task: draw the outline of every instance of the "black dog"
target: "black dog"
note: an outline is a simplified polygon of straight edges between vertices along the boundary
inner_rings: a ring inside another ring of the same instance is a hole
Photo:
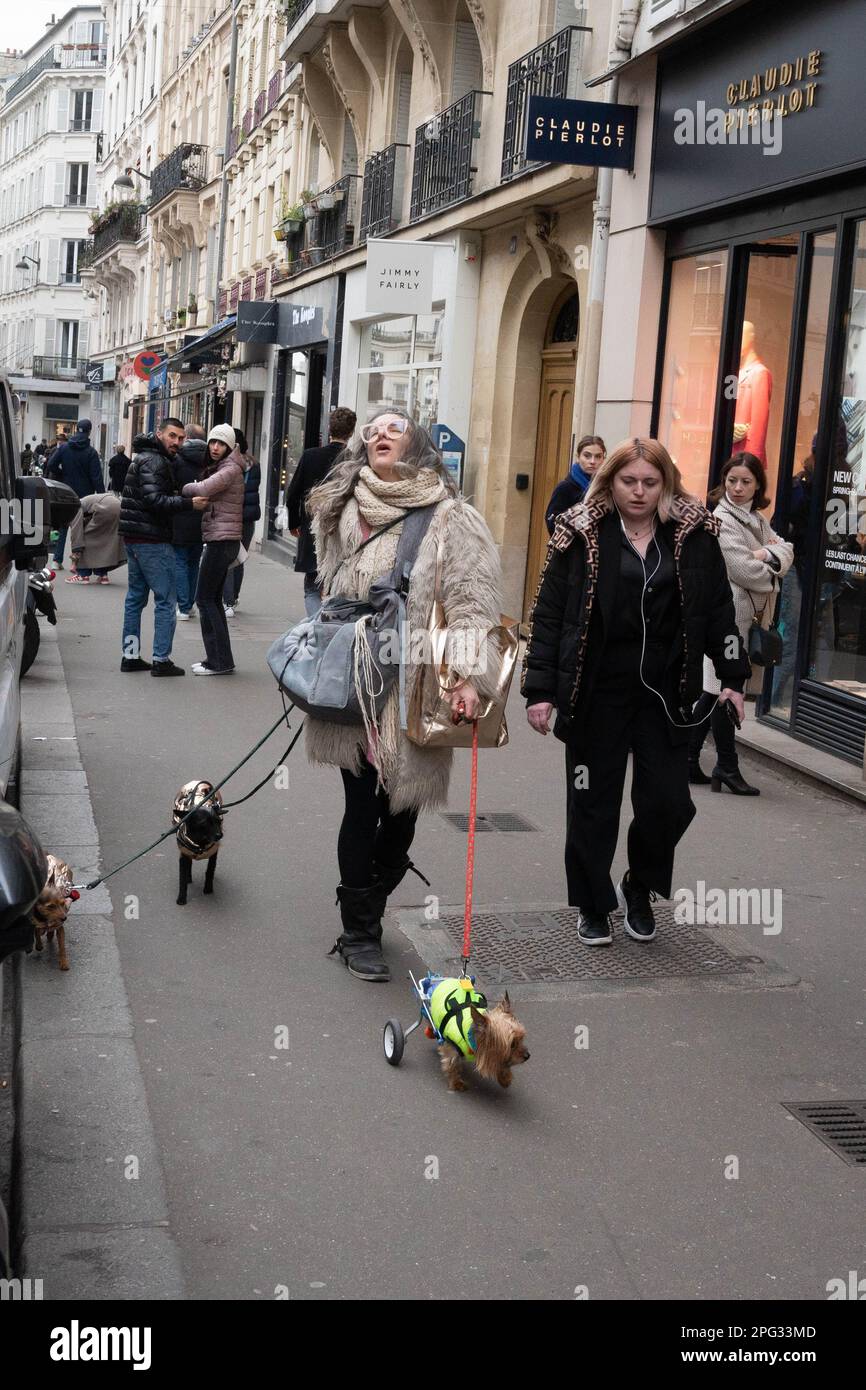
[[[219,847],[223,835],[222,824],[223,814],[220,793],[214,793],[213,784],[207,781],[190,781],[180,789],[173,806],[173,821],[178,827],[176,836],[179,850],[179,888],[177,905],[186,905],[188,888],[192,881],[192,861],[204,859],[208,860],[203,890],[203,894],[212,894]]]

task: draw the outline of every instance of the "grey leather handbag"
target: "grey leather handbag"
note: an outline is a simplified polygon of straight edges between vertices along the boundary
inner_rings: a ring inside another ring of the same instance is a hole
[[[285,693],[297,707],[321,720],[364,727],[368,732],[377,726],[378,717],[395,682],[399,679],[401,727],[406,727],[405,651],[407,636],[406,602],[410,575],[436,504],[407,512],[390,525],[403,521],[393,571],[375,580],[365,601],[338,595],[328,598],[316,616],[292,627],[273,643],[267,654],[268,665]],[[377,538],[388,526],[370,536],[357,550]]]

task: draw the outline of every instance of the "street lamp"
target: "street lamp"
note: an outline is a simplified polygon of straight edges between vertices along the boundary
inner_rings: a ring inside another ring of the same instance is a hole
[[[21,258],[15,265],[15,270],[26,271],[28,268],[28,262],[36,267],[37,278],[38,277],[40,262],[39,258],[33,258],[25,254]]]
[[[113,187],[125,190],[133,190],[135,187],[131,175],[136,175],[136,177],[151,181],[151,175],[145,173],[133,167],[127,167],[122,174],[114,180]]]

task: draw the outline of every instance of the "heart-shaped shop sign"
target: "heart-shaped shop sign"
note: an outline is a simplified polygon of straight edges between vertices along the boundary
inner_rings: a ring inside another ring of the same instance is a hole
[[[152,351],[143,350],[136,355],[133,362],[133,368],[136,375],[143,380],[148,380],[153,372],[160,364],[162,359],[160,355]]]

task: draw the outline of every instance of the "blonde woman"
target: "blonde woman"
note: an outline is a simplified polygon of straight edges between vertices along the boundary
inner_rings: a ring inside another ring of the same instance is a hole
[[[565,743],[569,798],[565,854],[569,903],[580,908],[579,939],[585,945],[607,945],[613,941],[609,913],[620,903],[627,933],[645,943],[656,935],[651,898],[670,896],[675,848],[694,815],[688,784],[688,740],[692,706],[701,688],[703,657],[710,656],[722,686],[720,698],[743,716],[742,691],[749,669],[735,621],[733,600],[718,539],[718,522],[686,491],[667,451],[655,440],[636,438],[620,444],[596,472],[584,502],[559,516],[535,598],[522,682],[530,725],[544,735],[556,710],[555,735]],[[628,869],[615,890],[609,875],[616,846],[628,753],[633,752],[632,819],[628,837]]]
[[[435,509],[411,571],[407,604],[406,652],[419,650],[412,634],[424,632],[433,603],[437,565],[440,556],[439,590],[451,636],[450,669],[464,678],[451,696],[452,710],[472,720],[481,700],[494,693],[496,666],[486,647],[487,632],[500,620],[500,567],[496,546],[482,517],[459,496],[427,431],[400,410],[383,410],[374,415],[322,483],[307,494],[323,598],[338,595],[364,600],[373,581],[393,569],[403,520],[413,508]],[[345,793],[345,811],[336,845],[341,879],[337,892],[343,929],[334,946],[353,975],[367,981],[387,981],[391,976],[381,950],[382,918],[388,897],[412,866],[409,855],[419,812],[445,804],[453,754],[448,748],[423,748],[412,743],[400,728],[398,687],[396,682],[370,738],[362,725],[342,725],[307,716],[306,739],[310,760],[340,767]],[[422,668],[417,661],[407,671],[407,703]]]

